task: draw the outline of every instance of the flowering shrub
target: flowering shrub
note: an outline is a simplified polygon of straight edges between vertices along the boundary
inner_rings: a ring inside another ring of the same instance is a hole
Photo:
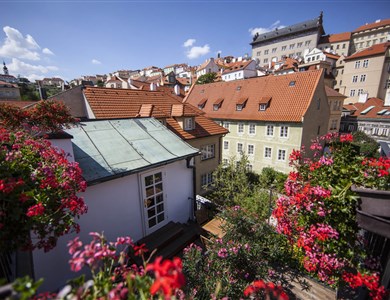
[[[342,276],[343,280],[349,284],[353,289],[355,289],[362,286],[366,287],[369,291],[369,294],[373,300],[379,300],[384,299],[387,293],[386,292],[383,286],[380,286],[379,282],[380,280],[378,274],[363,274],[359,272],[355,274],[344,272]]]
[[[23,110],[17,107],[5,104],[0,104],[0,126],[4,127],[11,130],[20,129],[22,128],[36,131],[47,132],[57,132],[64,128],[76,123],[78,120],[72,117],[67,106],[63,102],[48,100],[37,102],[32,108]]]
[[[0,127],[0,230],[0,251],[7,250],[14,250],[18,248],[42,248],[46,251],[54,247],[58,237],[71,231],[79,231],[78,226],[75,222],[75,218],[86,212],[87,208],[82,198],[76,194],[85,190],[86,184],[81,175],[81,170],[76,163],[72,163],[67,160],[65,154],[51,147],[50,142],[33,138],[23,131],[12,132]],[[30,240],[30,230],[33,234]]]
[[[389,174],[390,162],[389,158],[367,159],[360,157],[352,144],[353,138],[350,134],[341,135],[335,134],[329,134],[314,141],[310,149],[313,155],[308,158],[303,151],[293,151],[290,157],[290,164],[295,170],[290,173],[285,185],[286,196],[280,197],[277,201],[277,206],[272,215],[277,219],[277,230],[288,238],[295,255],[307,271],[329,284],[337,283],[346,267],[361,268],[361,257],[365,256],[363,247],[359,247],[360,241],[355,216],[355,212],[357,197],[351,190],[352,184],[371,188],[390,189],[390,179]],[[323,151],[323,143],[328,146],[328,151]]]
[[[264,298],[285,300],[290,298],[287,295],[280,286],[278,286],[271,282],[267,283],[266,283],[262,280],[257,280],[247,287],[244,292],[244,295],[253,297],[256,299],[264,299]]]
[[[1,104],[0,109],[0,227],[0,252],[7,250],[42,248],[47,251],[54,247],[58,238],[66,233],[80,230],[74,219],[87,211],[83,199],[76,194],[85,190],[86,184],[81,175],[81,170],[76,163],[71,163],[66,159],[66,155],[51,147],[50,142],[32,136],[41,132],[48,133],[55,132],[75,121],[70,115],[68,110],[61,102],[46,101],[37,103],[35,107],[29,110],[25,110]]]

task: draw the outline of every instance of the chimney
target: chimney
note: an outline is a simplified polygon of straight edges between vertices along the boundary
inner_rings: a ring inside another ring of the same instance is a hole
[[[174,91],[177,96],[181,95],[180,94],[180,89],[179,85],[176,84],[174,87]]]
[[[358,103],[365,103],[367,101],[368,97],[368,93],[366,92],[367,93],[363,93],[359,95]]]
[[[151,83],[150,86],[150,91],[156,91],[156,87],[155,83]]]

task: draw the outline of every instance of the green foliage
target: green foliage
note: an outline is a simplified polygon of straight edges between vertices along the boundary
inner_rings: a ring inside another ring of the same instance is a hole
[[[227,233],[222,239],[212,240],[207,244],[207,251],[204,256],[200,248],[193,245],[186,249],[183,262],[183,267],[187,280],[186,291],[197,290],[196,299],[210,299],[211,294],[215,296],[218,300],[217,294],[226,296],[230,299],[242,299],[242,291],[249,283],[260,278],[269,278],[275,264],[283,265],[288,262],[287,241],[283,236],[276,233],[273,227],[269,225],[256,215],[238,206],[224,210],[222,216],[226,222],[224,229]]]
[[[40,98],[39,93],[35,84],[21,83],[18,84],[18,85],[20,89],[21,99],[25,101],[33,101],[40,100]]]
[[[261,173],[259,177],[260,185],[261,187],[265,189],[274,188],[280,193],[282,193],[284,189],[284,183],[287,179],[287,175],[281,172],[277,171],[270,167],[266,167],[264,168],[263,168]]]
[[[204,84],[213,83],[215,81],[217,73],[208,73],[200,76],[199,77],[197,81],[196,84]]]
[[[230,159],[227,165],[223,165],[221,164],[213,174],[213,182],[210,188],[211,188],[212,192],[209,196],[217,205],[229,207],[240,203],[242,199],[249,197],[252,193],[247,174],[247,168],[248,160],[246,156],[243,154],[240,160],[237,164],[234,157]]]
[[[97,79],[97,86],[100,87],[104,87],[104,82],[103,81],[99,79],[98,81]]]
[[[11,299],[15,299],[26,300],[33,298],[37,290],[44,280],[42,279],[39,280],[35,282],[29,277],[27,276],[25,277],[16,279],[12,286],[13,290],[19,295],[16,297],[11,297]]]
[[[354,139],[352,144],[358,147],[360,155],[362,155],[366,157],[373,157],[378,158],[379,154],[378,150],[379,148],[379,144],[372,138],[368,136],[368,135],[361,131],[357,131],[353,133],[353,139]]]

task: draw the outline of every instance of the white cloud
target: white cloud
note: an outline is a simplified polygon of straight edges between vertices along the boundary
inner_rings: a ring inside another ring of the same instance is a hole
[[[42,51],[42,53],[49,55],[54,55],[54,54],[50,49],[46,48],[45,47]]]
[[[188,59],[195,59],[201,56],[205,55],[210,52],[210,48],[207,44],[202,47],[196,46],[192,47],[186,54]]]
[[[19,74],[23,77],[27,77],[30,81],[31,79],[30,78],[40,79],[43,75],[48,73],[52,71],[59,71],[58,67],[54,66],[32,65],[15,58],[13,58],[11,63],[6,65],[8,68],[10,72],[10,74],[19,75]]]
[[[102,63],[100,61],[96,59],[92,59],[91,63],[92,61],[92,64],[99,65]]]
[[[40,60],[40,55],[38,51],[40,47],[31,35],[27,35],[24,37],[17,29],[7,26],[6,25],[3,29],[6,35],[4,42],[0,46],[0,57],[6,57],[22,59],[26,59],[35,61]]]
[[[188,39],[184,42],[183,47],[191,47],[196,41],[196,39]]]
[[[275,22],[268,27],[266,28],[261,27],[255,28],[251,28],[248,30],[253,37],[256,33],[257,33],[261,34],[275,30],[276,28],[279,29],[286,27],[284,25],[280,25],[279,26],[280,22],[279,20]]]

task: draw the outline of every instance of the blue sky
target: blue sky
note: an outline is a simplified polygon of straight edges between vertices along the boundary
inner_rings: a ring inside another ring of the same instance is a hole
[[[277,26],[286,26],[318,17],[320,11],[324,11],[324,26],[326,33],[336,33],[351,31],[364,24],[373,22],[378,19],[390,18],[390,1],[277,1],[256,1],[252,0],[232,1],[221,0],[213,1],[198,0],[142,1],[54,1],[16,0],[8,1],[0,0],[0,59],[6,62],[11,74],[25,76],[31,79],[56,76],[69,80],[84,75],[105,74],[121,69],[140,69],[152,65],[160,67],[176,63],[187,63],[191,65],[198,65],[208,58],[214,56],[220,51],[222,56],[232,55],[241,57],[246,53],[251,54],[251,28],[271,29]]]

